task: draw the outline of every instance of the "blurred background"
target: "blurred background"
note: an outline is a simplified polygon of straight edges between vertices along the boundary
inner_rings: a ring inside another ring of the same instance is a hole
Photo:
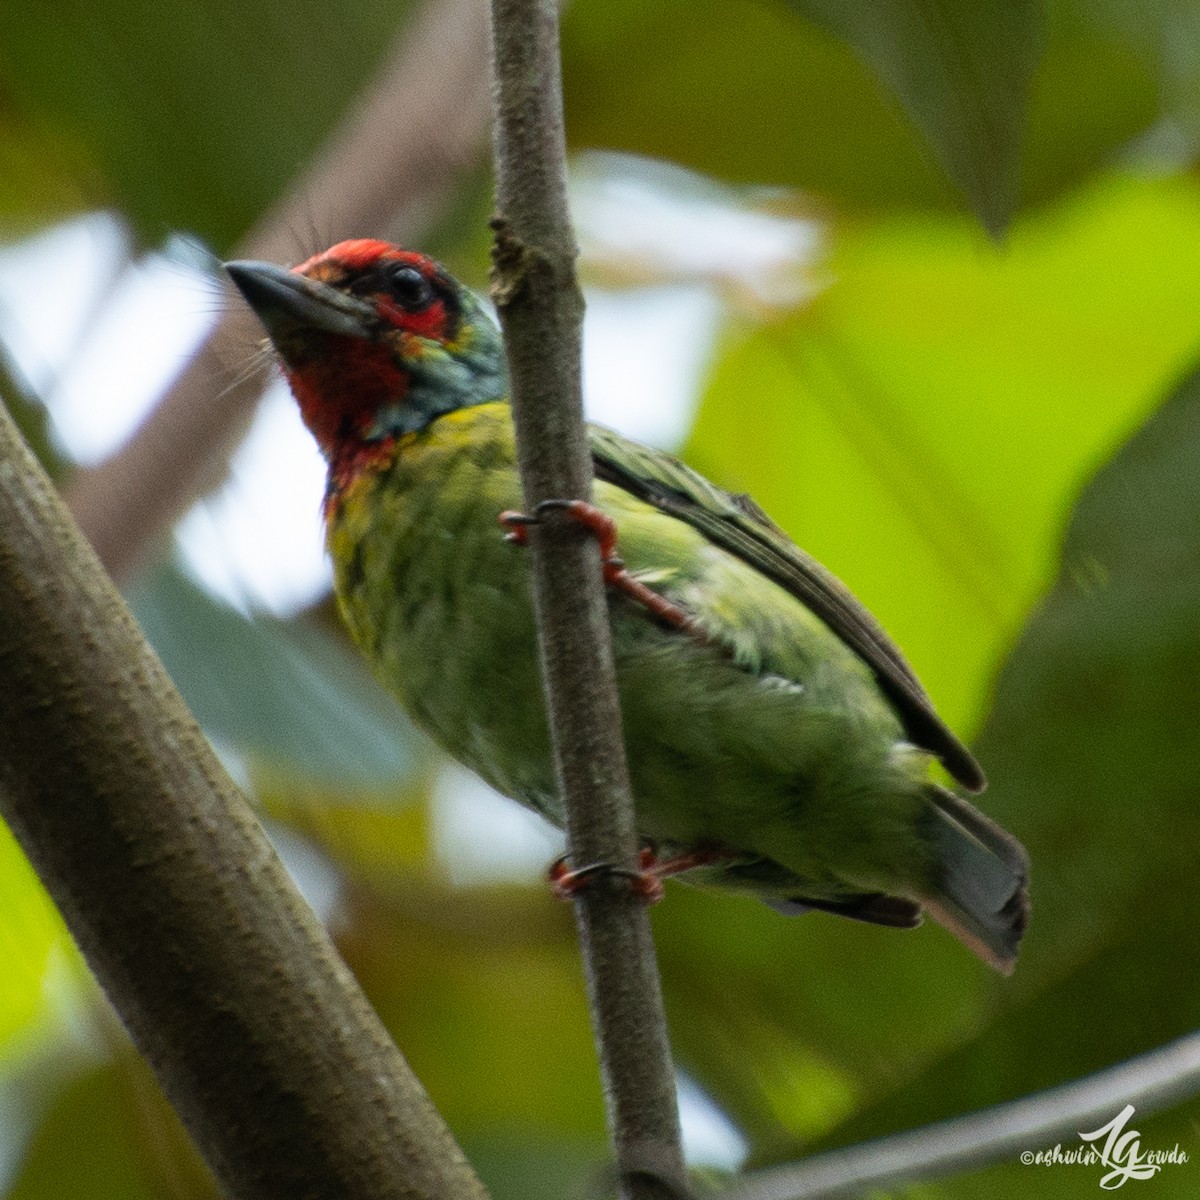
[[[992,781],[983,806],[1023,840],[1033,856],[1033,920],[1015,977],[999,979],[934,926],[906,935],[817,915],[787,921],[757,903],[672,886],[654,915],[691,1160],[719,1172],[777,1162],[963,1113],[1086,1075],[1193,1030],[1200,1014],[1196,949],[1200,636],[1200,20],[1198,0],[1026,0],[928,5],[915,0],[573,0],[563,18],[571,184],[588,304],[584,371],[590,416],[680,454],[723,486],[746,492],[859,594],[906,650],[949,723],[972,742]],[[345,236],[387,236],[430,251],[484,292],[491,186],[483,0],[267,4],[264,0],[31,0],[0,8],[0,393],[60,485],[214,743],[260,809],[281,852],[497,1200],[600,1195],[607,1140],[571,916],[542,882],[558,838],[437,754],[365,673],[332,612],[319,520],[323,468],[218,268],[228,256],[295,262]],[[102,999],[19,851],[0,830],[0,1188],[9,1197],[207,1197],[214,1187]],[[977,1198],[1094,1195],[1099,1168],[1024,1168],[1012,1159],[902,1194]],[[1180,1147],[1196,1160],[1129,1187],[1182,1198],[1200,1190],[1199,1104],[1134,1117],[1145,1149]]]

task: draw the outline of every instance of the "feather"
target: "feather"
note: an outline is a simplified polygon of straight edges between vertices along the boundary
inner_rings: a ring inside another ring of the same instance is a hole
[[[948,771],[963,787],[975,793],[986,788],[986,778],[978,762],[936,713],[931,700],[897,646],[867,610],[836,577],[798,547],[748,496],[726,493],[671,456],[638,445],[603,427],[589,427],[595,475],[701,531],[712,543],[745,561],[806,605],[870,667],[913,743],[937,756]]]

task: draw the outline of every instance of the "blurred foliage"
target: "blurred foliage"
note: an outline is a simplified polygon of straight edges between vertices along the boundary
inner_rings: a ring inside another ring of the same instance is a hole
[[[932,146],[950,178],[963,190],[987,228],[998,234],[1008,223],[1016,197],[1020,147],[1029,88],[1040,38],[1041,6],[1034,0],[1015,0],[1003,5],[980,4],[975,0],[957,0],[932,6],[928,0],[887,0],[872,4],[846,4],[836,0],[790,0],[796,9],[855,48],[899,97]]]
[[[177,228],[195,232],[217,248],[228,249],[278,194],[281,186],[314,149],[379,63],[407,6],[356,0],[333,9],[312,0],[285,8],[262,0],[190,0],[157,6],[137,0],[106,0],[100,3],[37,1],[0,10],[0,65],[5,83],[0,102],[10,114],[14,140],[0,160],[42,165],[48,178],[19,197],[11,215],[16,220],[44,219],[46,203],[60,210],[72,201],[118,208],[143,236],[155,244]],[[0,138],[11,127],[0,122]]]
[[[1034,17],[1025,3],[991,6],[966,0],[955,5],[905,3],[839,5],[811,0],[795,0],[794,9],[820,14],[824,25],[850,36],[853,46],[798,18],[785,4],[753,0],[610,0],[572,5],[563,28],[569,134],[577,145],[623,149],[667,158],[731,180],[804,188],[855,210],[955,208],[963,202],[955,181],[993,227],[1003,226],[1015,199],[1026,204],[1051,200],[1115,157],[1159,120],[1176,113],[1139,48],[1112,28],[1107,5],[1054,1]],[[894,13],[894,26],[938,57],[906,60],[890,48],[880,13]],[[1043,46],[1025,97],[1021,94],[1032,41]],[[1006,20],[1006,53],[993,56],[992,23]],[[954,9],[964,20],[939,30],[938,9]],[[963,131],[984,120],[990,123],[985,145]],[[867,68],[863,58],[879,63],[893,91]],[[972,75],[976,56],[989,67],[979,82]],[[928,146],[936,146],[950,177],[932,159]],[[971,49],[966,63],[956,61],[963,47]]]
[[[1197,678],[1200,663],[1200,377],[1184,375],[1200,354],[1200,191],[1193,168],[1200,130],[1200,1],[1026,0],[1003,6],[965,0],[574,0],[564,19],[564,67],[572,147],[649,154],[746,188],[746,197],[819,218],[825,242],[814,293],[770,309],[729,306],[684,452],[705,473],[755,498],[862,596],[906,648],[952,725],[973,732],[993,784],[985,806],[1026,842],[1034,859],[1034,920],[1014,979],[993,977],[937,928],[904,935],[816,915],[789,922],[757,904],[673,886],[654,916],[675,1049],[682,1068],[736,1125],[757,1163],[875,1136],[1046,1088],[1152,1047],[1198,1024],[1200,995],[1186,961],[1195,933]],[[330,921],[346,957],[499,1199],[600,1195],[606,1154],[603,1113],[570,915],[529,871],[506,882],[457,883],[443,857],[435,760],[340,639],[313,615],[287,623],[228,611],[166,567],[134,589],[137,612],[194,709],[277,828],[314,853],[288,858],[309,888],[334,878]],[[145,247],[182,228],[224,252],[288,186],[375,71],[410,9],[363,0],[338,8],[179,0],[157,8],[122,0],[47,4],[0,8],[0,233],[11,237],[97,205],[115,209]],[[7,836],[0,840],[0,1098],[14,1109],[0,1144],[0,1183],[20,1197],[207,1197],[212,1189],[143,1067],[119,1041],[28,868]],[[902,1193],[976,1198],[1093,1195],[1099,1174],[1082,1168],[1027,1169],[1015,1161]],[[486,203],[478,174],[466,173],[438,221],[437,252],[480,279]],[[1148,1183],[1162,1196],[1196,1192],[1198,1105],[1133,1120],[1149,1149],[1180,1144],[1195,1160]],[[737,273],[708,267],[714,291]]]
[[[317,784],[367,791],[400,785],[417,771],[424,748],[386,693],[363,672],[353,651],[312,622],[251,621],[212,598],[177,570],[162,566],[137,584],[128,599],[135,615],[199,721],[216,743],[236,749],[259,774],[285,766]]]
[[[988,700],[987,685],[1054,569],[1063,514],[1087,475],[1159,401],[1162,387],[1182,370],[1198,346],[1193,314],[1200,310],[1200,195],[1190,181],[1110,178],[1019,224],[1001,250],[965,220],[874,222],[849,226],[836,235],[826,268],[837,281],[802,312],[729,331],[685,452],[687,459],[731,488],[749,491],[815,555],[847,580],[897,637],[952,724],[971,729]]]

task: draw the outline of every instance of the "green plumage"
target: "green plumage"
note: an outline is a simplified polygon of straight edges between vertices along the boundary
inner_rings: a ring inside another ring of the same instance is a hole
[[[665,854],[720,847],[735,853],[727,861],[687,873],[689,880],[753,892],[784,908],[817,907],[891,925],[914,925],[923,906],[993,965],[1010,970],[1025,919],[1025,854],[1010,836],[928,777],[934,754],[971,789],[984,784],[978,765],[940,721],[900,652],[843,587],[798,549],[747,500],[723,493],[670,457],[593,427],[597,505],[618,523],[620,554],[633,576],[693,616],[705,634],[701,639],[663,624],[623,593],[609,589],[614,650],[639,831]],[[364,438],[353,470],[332,451],[328,533],[338,598],[349,629],[384,682],[439,744],[501,791],[561,824],[537,662],[527,551],[504,540],[497,515],[522,506],[510,409],[485,388],[467,388],[455,403],[418,419],[374,417],[377,438]],[[424,363],[446,353],[482,357],[477,313],[464,292],[454,291],[459,323],[442,330]],[[277,343],[297,333],[234,271]],[[284,362],[303,408],[307,404],[304,356],[292,350]],[[395,356],[409,369],[417,366],[411,344]],[[268,299],[286,310],[278,285]]]

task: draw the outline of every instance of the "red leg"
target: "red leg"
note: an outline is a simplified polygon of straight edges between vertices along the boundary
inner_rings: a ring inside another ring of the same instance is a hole
[[[694,617],[632,576],[616,553],[617,523],[599,508],[582,500],[560,501],[551,500],[541,503],[533,516],[507,511],[500,514],[500,523],[508,527],[505,539],[524,546],[528,541],[527,525],[541,522],[543,510],[558,509],[592,532],[600,546],[605,583],[615,588],[643,607],[659,620],[702,641],[708,641]]]
[[[643,868],[650,870],[661,879],[689,871],[696,868],[720,864],[743,856],[730,851],[718,848],[710,848],[685,853],[663,860],[654,859],[650,864],[643,864]]]

